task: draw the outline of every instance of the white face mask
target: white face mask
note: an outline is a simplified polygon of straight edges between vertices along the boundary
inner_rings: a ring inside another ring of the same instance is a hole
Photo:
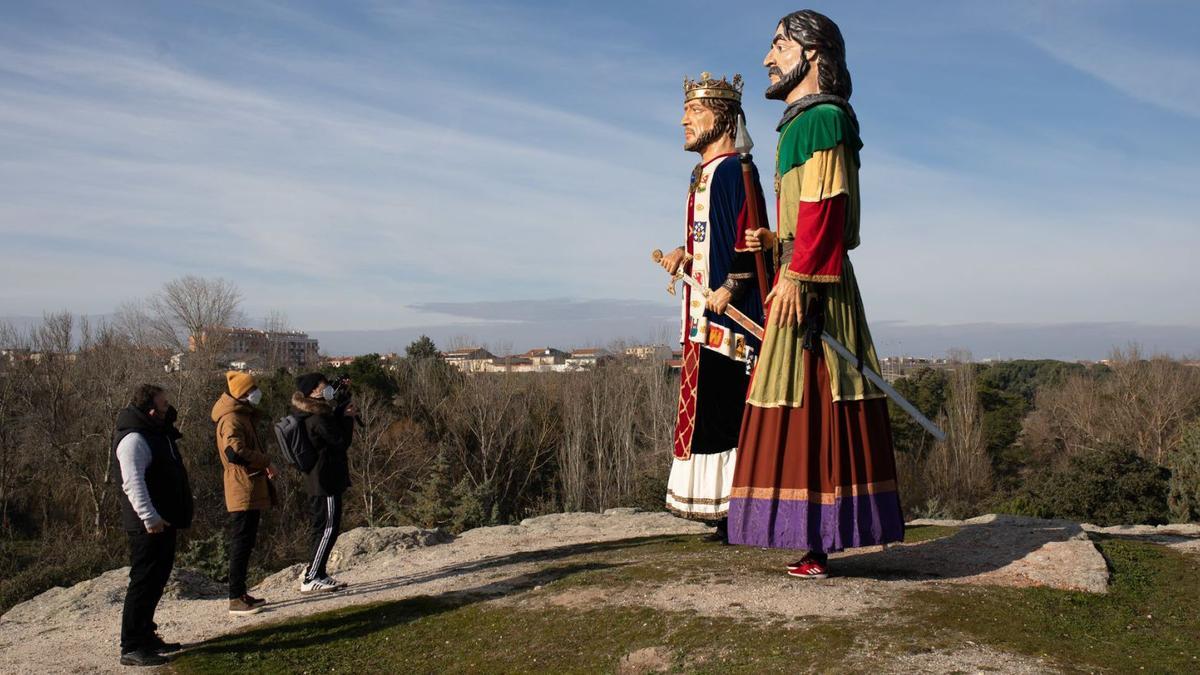
[[[326,387],[322,391],[322,396],[325,400],[329,401],[334,399],[336,392],[334,388],[330,385],[326,385]]]
[[[263,394],[261,390],[256,389],[246,396],[247,402],[254,406],[258,406],[262,400]]]

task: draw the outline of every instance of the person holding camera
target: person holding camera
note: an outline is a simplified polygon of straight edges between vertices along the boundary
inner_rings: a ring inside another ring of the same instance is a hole
[[[327,575],[326,564],[340,531],[343,493],[351,486],[347,452],[352,441],[357,408],[349,399],[349,392],[345,384],[336,389],[321,373],[310,373],[296,379],[297,389],[292,398],[293,413],[302,423],[309,442],[318,455],[315,464],[305,475],[305,488],[309,498],[311,514],[311,547],[308,567],[301,582],[300,590],[305,593],[337,590],[345,586]],[[338,403],[340,388],[342,392]]]
[[[252,375],[237,370],[226,373],[227,389],[214,404],[210,417],[216,426],[215,435],[218,456],[223,467],[223,482],[226,506],[230,516],[227,534],[229,557],[229,614],[244,615],[258,613],[267,601],[248,594],[246,582],[250,555],[256,543],[262,511],[277,502],[272,481],[276,473],[269,454],[256,429],[259,416],[258,408],[263,395]]]
[[[144,383],[135,390],[131,403],[118,414],[112,447],[121,478],[121,490],[118,494],[123,526],[127,534],[130,548],[130,573],[123,607],[120,640],[120,664],[132,666],[157,666],[168,662],[160,653],[179,650],[180,643],[167,643],[156,633],[155,612],[174,566],[177,530],[189,528],[193,517],[193,500],[187,470],[177,445],[182,435],[175,426],[176,412],[162,387]]]

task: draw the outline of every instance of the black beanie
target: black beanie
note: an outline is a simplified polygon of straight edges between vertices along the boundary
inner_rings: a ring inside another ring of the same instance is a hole
[[[296,384],[297,390],[305,396],[309,396],[314,389],[323,381],[327,381],[327,378],[320,373],[315,372],[306,374],[296,378]]]

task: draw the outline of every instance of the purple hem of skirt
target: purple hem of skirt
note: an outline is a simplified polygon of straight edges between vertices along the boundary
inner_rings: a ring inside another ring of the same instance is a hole
[[[830,553],[845,549],[904,541],[904,524],[898,493],[886,492],[839,499],[828,505],[799,500],[731,498],[728,525],[729,543],[772,548],[802,549]]]

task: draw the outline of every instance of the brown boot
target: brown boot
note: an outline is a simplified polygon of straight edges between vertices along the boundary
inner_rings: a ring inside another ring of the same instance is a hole
[[[242,598],[230,599],[229,604],[229,613],[232,615],[248,615],[257,613],[262,609],[262,604],[253,604],[249,602],[247,596],[243,594]]]

